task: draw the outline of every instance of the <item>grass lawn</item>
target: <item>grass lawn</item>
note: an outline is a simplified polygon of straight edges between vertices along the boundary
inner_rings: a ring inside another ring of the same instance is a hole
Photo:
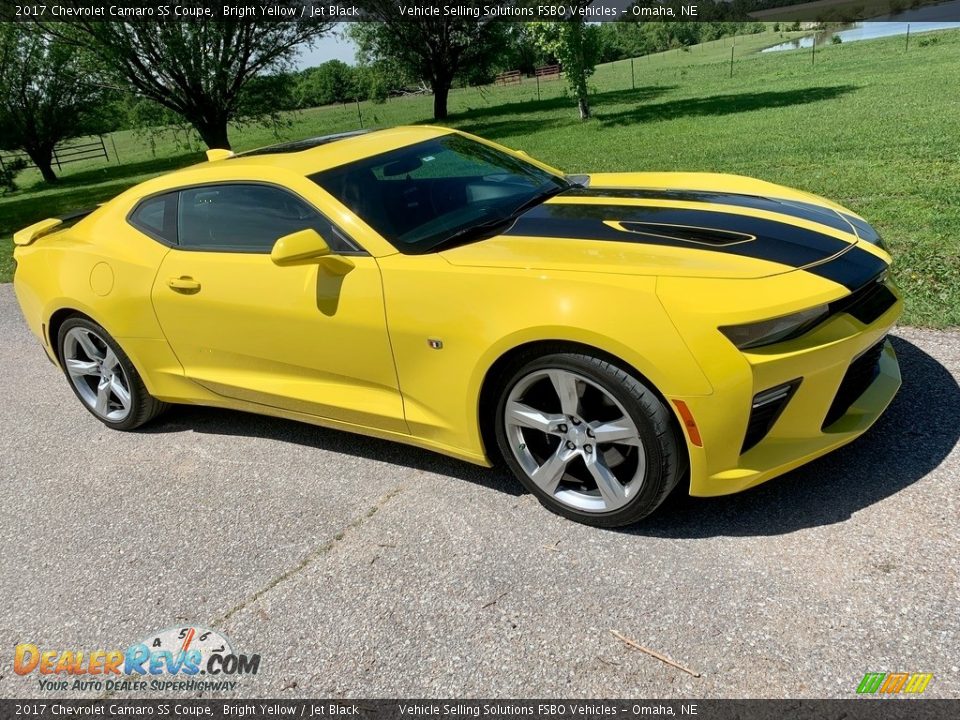
[[[671,51],[633,61],[623,61],[599,67],[592,81],[594,119],[581,124],[562,81],[541,82],[539,101],[534,80],[516,86],[452,91],[448,124],[524,150],[570,172],[659,169],[739,173],[797,187],[837,200],[867,217],[883,234],[896,258],[896,276],[907,297],[906,324],[937,326],[960,326],[960,73],[960,31],[913,36],[908,54],[900,37],[821,47],[812,63],[809,49],[760,55],[756,50],[782,40],[779,33],[716,41],[684,51]],[[153,150],[144,135],[123,131],[113,135],[121,164],[78,163],[67,167],[58,186],[47,187],[30,171],[21,176],[22,191],[0,199],[0,280],[10,279],[10,235],[25,224],[101,201],[152,175],[203,159],[199,147],[162,139]],[[281,140],[357,128],[356,105],[313,109],[289,115]],[[430,121],[431,97],[413,97],[360,106],[365,127]],[[232,129],[233,145],[242,150],[278,141],[272,130],[250,126]],[[729,77],[731,46],[734,54],[733,78]]]

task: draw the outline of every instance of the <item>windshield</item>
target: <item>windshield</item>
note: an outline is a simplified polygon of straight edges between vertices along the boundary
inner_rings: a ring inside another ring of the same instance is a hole
[[[311,179],[349,208],[403,253],[414,255],[489,236],[524,209],[568,187],[567,181],[532,164],[484,144],[452,134],[398,149],[312,175]]]

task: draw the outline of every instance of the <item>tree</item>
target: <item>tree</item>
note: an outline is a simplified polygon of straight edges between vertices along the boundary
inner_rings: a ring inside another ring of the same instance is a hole
[[[305,21],[291,22],[218,19],[215,11],[213,17],[177,22],[96,22],[79,21],[71,23],[63,35],[87,48],[99,58],[108,77],[118,80],[136,93],[177,113],[193,126],[209,148],[229,148],[228,122],[241,119],[262,119],[264,110],[244,106],[244,90],[257,76],[284,70],[290,66],[299,46],[311,43],[333,25],[328,21]],[[220,6],[210,0],[203,0],[203,4],[215,8]]]
[[[366,65],[380,61],[398,65],[403,74],[427,83],[434,94],[434,120],[444,120],[448,114],[448,94],[456,77],[466,70],[476,73],[479,68],[488,67],[493,61],[500,46],[497,40],[503,36],[505,24],[483,19],[461,19],[442,14],[435,16],[419,17],[412,21],[400,12],[407,7],[390,0],[358,0],[358,4],[374,22],[353,23],[349,31],[359,50],[358,55]],[[442,2],[422,2],[417,7],[443,7]],[[481,7],[483,3],[464,0],[463,7]]]
[[[360,95],[358,84],[358,74],[356,69],[339,60],[334,59],[302,72],[298,78],[297,87],[300,107],[314,107],[356,100]]]
[[[496,66],[497,71],[517,70],[524,74],[529,75],[533,74],[538,66],[545,64],[547,60],[543,52],[535,41],[534,35],[528,23],[517,22],[505,24],[506,35],[501,51],[498,56]]]
[[[585,120],[590,117],[589,97],[587,81],[594,71],[601,44],[599,30],[596,25],[587,25],[583,14],[574,14],[570,19],[558,22],[536,23],[531,28],[538,45],[545,52],[557,58],[560,62],[569,84],[577,99],[580,119]],[[574,6],[584,9],[591,4],[592,0],[575,0]]]
[[[94,129],[95,111],[103,97],[103,89],[89,79],[89,58],[78,48],[68,45],[49,35],[32,23],[0,23],[0,145],[5,149],[23,149],[40,171],[44,181],[55,182],[57,178],[52,168],[54,147],[62,140],[84,134]]]

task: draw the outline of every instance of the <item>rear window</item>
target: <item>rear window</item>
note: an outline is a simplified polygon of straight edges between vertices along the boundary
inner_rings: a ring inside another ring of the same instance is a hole
[[[167,243],[176,244],[177,240],[177,192],[171,192],[144,200],[134,210],[130,217],[130,223],[135,227],[148,235]]]

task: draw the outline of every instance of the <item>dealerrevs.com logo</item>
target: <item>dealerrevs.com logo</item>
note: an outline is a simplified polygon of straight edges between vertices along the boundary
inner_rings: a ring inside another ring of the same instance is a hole
[[[856,689],[856,693],[871,695],[875,694],[886,695],[900,694],[917,695],[923,693],[933,678],[933,673],[901,673],[867,672]]]
[[[217,631],[195,626],[169,628],[149,635],[142,641],[122,650],[75,650],[45,649],[30,643],[18,644],[15,649],[14,671],[22,676],[38,673],[39,690],[50,691],[198,691],[235,690],[239,682],[232,677],[257,674],[260,664],[260,654],[237,654],[227,637]]]

